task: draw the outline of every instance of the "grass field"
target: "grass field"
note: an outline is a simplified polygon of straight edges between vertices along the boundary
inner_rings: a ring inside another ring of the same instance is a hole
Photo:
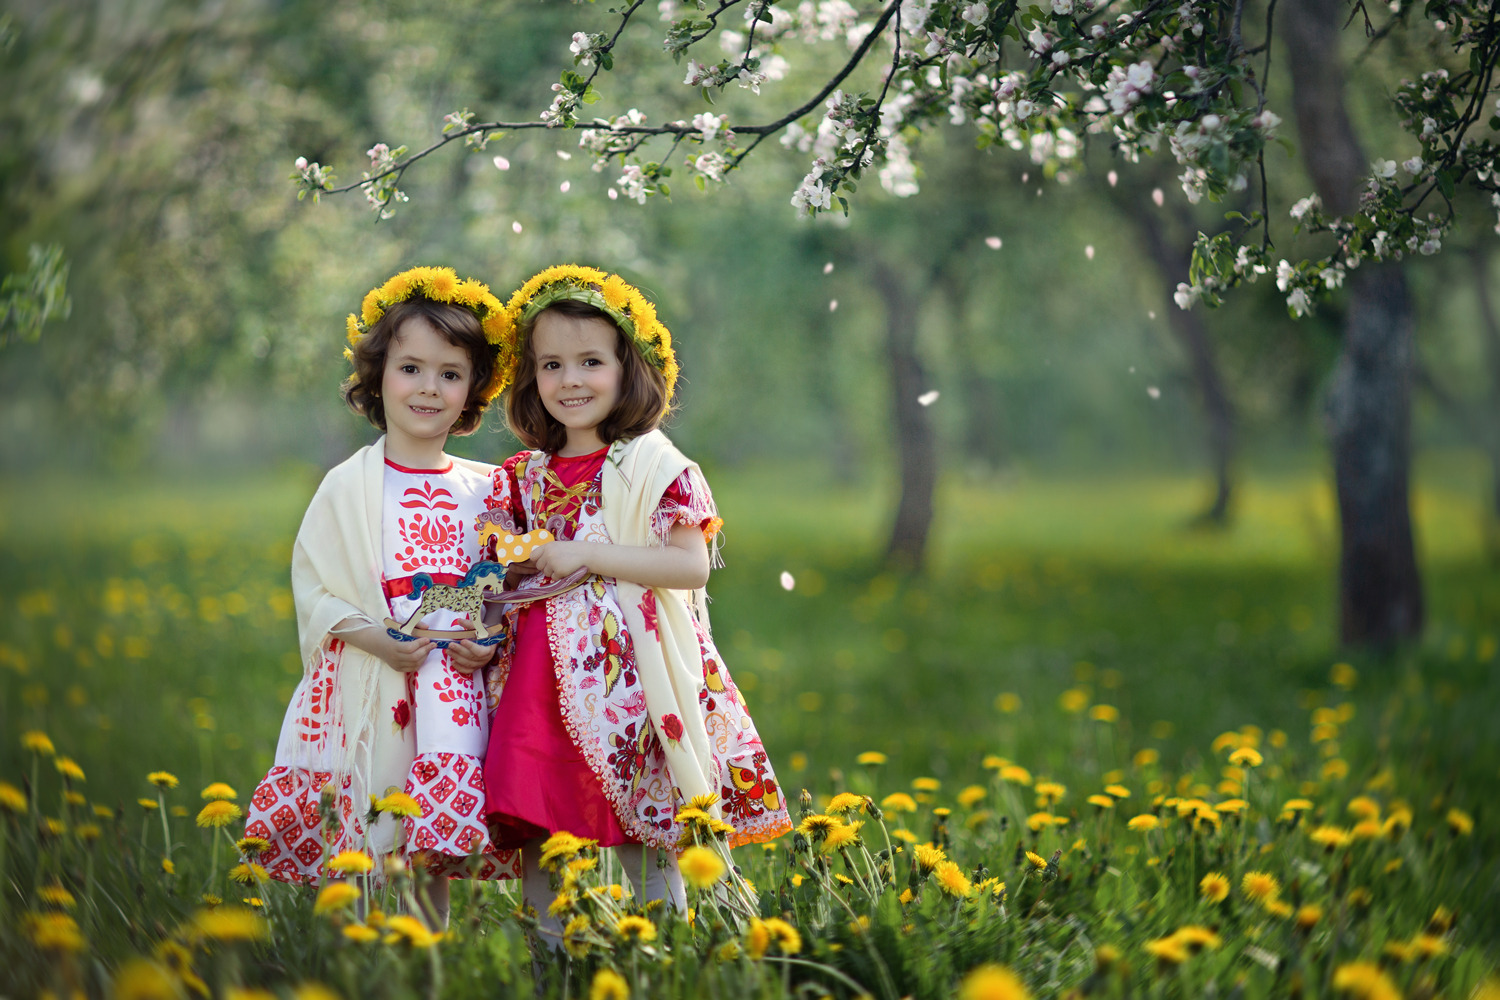
[[[913,816],[885,815],[949,851],[977,884],[1020,864],[1001,916],[933,889],[899,904],[910,854],[880,859],[874,818],[865,817],[871,876],[837,903],[839,856],[802,868],[790,843],[743,863],[804,934],[804,957],[876,994],[946,996],[985,960],[1014,967],[1039,995],[1072,987],[1111,995],[1129,988],[1122,966],[1154,989],[1194,996],[1207,982],[1281,996],[1293,981],[1311,997],[1336,992],[1334,972],[1418,934],[1439,905],[1458,915],[1437,956],[1385,958],[1391,982],[1410,995],[1466,996],[1500,955],[1500,883],[1493,803],[1500,781],[1491,720],[1499,703],[1500,572],[1484,558],[1478,469],[1456,459],[1424,466],[1415,500],[1430,619],[1423,643],[1388,657],[1347,658],[1333,644],[1335,530],[1330,488],[1314,475],[1249,476],[1232,531],[1186,528],[1201,487],[1186,478],[1036,479],[944,487],[929,572],[909,579],[880,571],[876,557],[886,503],[878,491],[827,484],[792,495],[785,472],[745,471],[712,476],[726,524],[725,568],[713,575],[713,627],[789,795],[907,792],[915,778],[938,782]],[[89,877],[125,893],[164,840],[136,824],[149,770],[170,769],[190,791],[172,801],[197,811],[196,789],[216,780],[247,790],[269,765],[283,708],[299,673],[286,570],[292,535],[317,475],[294,469],[212,485],[11,479],[0,485],[0,590],[13,613],[0,643],[0,779],[29,795],[59,786],[21,745],[20,733],[43,732],[87,773],[86,799],[118,814],[132,864]],[[223,897],[222,862],[210,876],[207,832],[160,808],[184,854],[175,882],[137,893],[138,908],[80,918],[94,963],[34,965],[7,930],[17,994],[75,981],[100,993],[125,955],[145,953],[208,892]],[[663,920],[661,940],[698,957],[669,974],[649,950],[597,948],[549,988],[583,994],[597,968],[619,970],[629,989],[779,996],[801,983],[843,995],[855,985],[786,961],[765,976],[743,954],[726,961],[717,932]],[[483,898],[459,907],[473,919],[442,945],[447,993],[481,995],[485,975],[530,991],[515,922],[485,923]],[[1266,930],[1258,908],[1203,912],[1195,882],[1215,863],[1237,878],[1258,863],[1276,871],[1284,899],[1322,906],[1328,915],[1305,932]],[[282,989],[304,977],[332,983],[348,995],[371,967],[337,950],[325,955],[278,940],[279,963],[233,967],[205,958],[215,993],[241,981]],[[78,891],[84,855],[20,835],[35,857],[13,850],[0,920],[18,926],[46,875]],[[1396,835],[1343,847],[1342,870],[1279,813],[1285,798],[1309,798],[1308,826],[1355,827],[1346,803],[1362,795],[1376,802],[1378,818],[1407,817]],[[1141,811],[1172,817],[1164,798],[1249,802],[1204,834],[1192,815],[1158,843],[1126,831],[1125,819]],[[1165,975],[1161,952],[1139,950],[1184,923],[1214,927],[1222,945]],[[987,755],[997,755],[1067,786],[1061,802],[1007,780]],[[418,988],[426,959],[397,959],[387,996]],[[1370,880],[1376,904],[1358,919],[1340,902],[1357,878]],[[1228,753],[1243,745],[1266,756],[1262,771],[1225,770]],[[1087,798],[1113,782],[1133,792],[1108,813]],[[1027,881],[1021,850],[1064,858]],[[313,924],[309,907],[287,895],[280,916]],[[828,891],[801,895],[786,886],[799,870]],[[1069,820],[1066,826],[1026,824],[1038,811]],[[891,888],[879,890],[878,866],[895,866]],[[878,768],[854,763],[867,750],[885,755]]]

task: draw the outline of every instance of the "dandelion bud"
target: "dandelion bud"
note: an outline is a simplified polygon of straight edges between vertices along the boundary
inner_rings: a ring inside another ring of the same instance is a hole
[[[799,798],[799,807],[805,812],[811,811],[812,807],[812,797],[809,791],[805,788],[801,790]]]

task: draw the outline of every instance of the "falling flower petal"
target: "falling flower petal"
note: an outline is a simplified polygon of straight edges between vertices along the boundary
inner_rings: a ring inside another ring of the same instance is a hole
[[[560,193],[567,193],[570,189],[571,185],[570,181],[564,180],[559,186]]]
[[[825,275],[830,273],[834,270],[834,265],[831,261],[826,263],[823,267],[823,272]]]
[[[837,298],[829,301],[829,311],[832,312],[837,310],[839,304]]]
[[[997,250],[1001,248],[1002,244],[1002,239],[998,236],[990,236],[985,239],[986,244],[989,248]]]
[[[608,196],[610,200],[616,200],[618,197],[618,191],[612,187],[608,189]]]
[[[931,390],[919,396],[917,401],[924,407],[928,407],[938,399],[941,393],[937,390]]]
[[[795,580],[793,576],[790,572],[784,571],[780,574],[780,584],[784,590],[791,591],[795,585]]]
[[[1147,389],[1148,396],[1153,399],[1158,399],[1160,396],[1160,389],[1155,386],[1149,386]]]
[[[1164,194],[1161,188],[1154,188],[1151,196],[1155,205],[1159,207],[1164,204]]]
[[[1111,187],[1116,187],[1118,180],[1118,175],[1116,171],[1110,170],[1107,175],[1107,181]]]
[[[522,224],[518,221],[514,221],[512,224],[512,229],[514,233],[519,234],[521,233],[523,229]]]
[[[510,167],[510,161],[504,156],[496,155],[498,156],[493,157],[493,162],[496,168],[502,171],[508,170]]]
[[[1092,260],[1095,254],[1095,248],[1091,245],[1086,245],[1084,253],[1087,259]]]

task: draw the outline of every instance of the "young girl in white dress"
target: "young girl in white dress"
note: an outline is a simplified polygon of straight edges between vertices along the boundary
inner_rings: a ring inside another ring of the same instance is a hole
[[[245,834],[268,841],[258,860],[276,879],[312,885],[332,875],[327,861],[346,850],[401,855],[432,873],[423,904],[432,925],[447,923],[449,877],[510,878],[518,872],[515,852],[494,849],[485,825],[483,761],[490,726],[483,671],[495,648],[472,641],[400,640],[388,632],[384,618],[405,622],[417,607],[412,578],[425,573],[433,582],[458,585],[481,555],[475,523],[495,487],[496,468],[449,456],[443,451],[449,434],[472,434],[499,388],[497,357],[509,329],[504,309],[484,284],[459,280],[451,269],[419,267],[397,275],[365,297],[360,317],[349,316],[349,357],[355,368],[343,387],[349,405],[386,433],[327,474],[305,515],[293,552],[292,577],[304,672],[285,717],[273,766],[253,794]],[[439,609],[413,626],[444,631],[470,626],[458,613]],[[370,798],[396,794],[385,811],[367,825]],[[327,826],[319,813],[320,800],[333,805],[338,822]]]

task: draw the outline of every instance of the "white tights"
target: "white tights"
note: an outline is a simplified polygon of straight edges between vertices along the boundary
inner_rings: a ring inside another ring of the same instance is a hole
[[[628,882],[635,899],[644,903],[654,900],[664,900],[667,905],[680,911],[686,911],[686,899],[683,881],[675,855],[637,844],[623,844],[614,849],[621,866],[624,880]],[[541,840],[529,842],[523,849],[522,888],[524,901],[536,910],[544,939],[553,947],[560,947],[562,923],[547,911],[556,896],[550,887],[549,873],[539,868],[537,861],[541,853]],[[665,865],[658,865],[658,857],[665,857]]]

